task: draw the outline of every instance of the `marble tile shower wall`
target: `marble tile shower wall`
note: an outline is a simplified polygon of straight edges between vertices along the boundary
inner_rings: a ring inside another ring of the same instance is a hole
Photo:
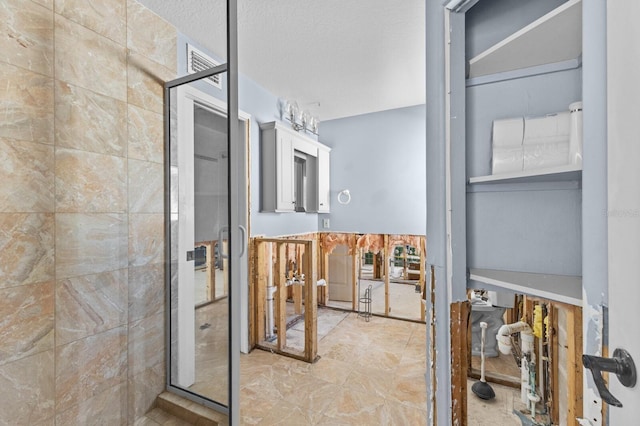
[[[176,29],[133,0],[0,0],[0,245],[0,425],[131,424],[145,413],[165,386],[164,338],[163,133],[163,99],[162,82],[176,77]]]

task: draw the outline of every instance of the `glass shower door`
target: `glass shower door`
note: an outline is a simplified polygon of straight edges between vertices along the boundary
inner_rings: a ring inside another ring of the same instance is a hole
[[[231,369],[230,352],[230,315],[229,290],[231,283],[230,269],[233,260],[229,254],[230,242],[230,177],[236,170],[230,164],[227,117],[224,104],[195,88],[193,82],[169,88],[169,130],[170,268],[169,300],[168,383],[170,390],[224,412],[228,412]]]

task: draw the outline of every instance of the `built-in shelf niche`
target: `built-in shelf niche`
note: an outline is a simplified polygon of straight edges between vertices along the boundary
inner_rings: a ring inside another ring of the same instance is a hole
[[[570,61],[580,57],[582,53],[582,0],[570,0],[474,57],[469,62],[469,79],[488,75]]]
[[[581,180],[582,165],[563,165],[545,169],[530,170],[499,174],[474,177],[469,179],[469,184],[483,184],[520,183],[532,183],[549,182],[572,181]]]

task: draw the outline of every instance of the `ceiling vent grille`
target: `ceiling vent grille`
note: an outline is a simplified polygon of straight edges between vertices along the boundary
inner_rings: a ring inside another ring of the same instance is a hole
[[[221,65],[212,59],[212,58],[189,44],[187,46],[187,72],[191,74],[210,69],[219,65]],[[221,80],[221,74],[217,74],[204,79],[218,89],[222,89]]]

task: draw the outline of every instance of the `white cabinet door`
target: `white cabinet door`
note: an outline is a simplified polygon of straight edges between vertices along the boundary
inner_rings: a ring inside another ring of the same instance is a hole
[[[294,190],[294,156],[293,139],[289,133],[281,131],[276,131],[276,195],[277,199],[276,206],[276,211],[294,211],[295,207]]]
[[[317,184],[318,186],[318,213],[330,213],[330,153],[328,150],[318,149],[317,166],[318,174],[317,172],[318,180]]]
[[[306,212],[328,213],[330,209],[329,187],[329,166],[330,148],[306,136],[296,132],[276,122],[261,123],[261,162],[262,166],[261,181],[262,200],[261,205],[261,212],[296,212],[296,188],[295,159],[296,155],[304,160],[306,170],[305,178],[300,180],[303,187],[298,191],[306,197],[306,201],[303,205]]]

